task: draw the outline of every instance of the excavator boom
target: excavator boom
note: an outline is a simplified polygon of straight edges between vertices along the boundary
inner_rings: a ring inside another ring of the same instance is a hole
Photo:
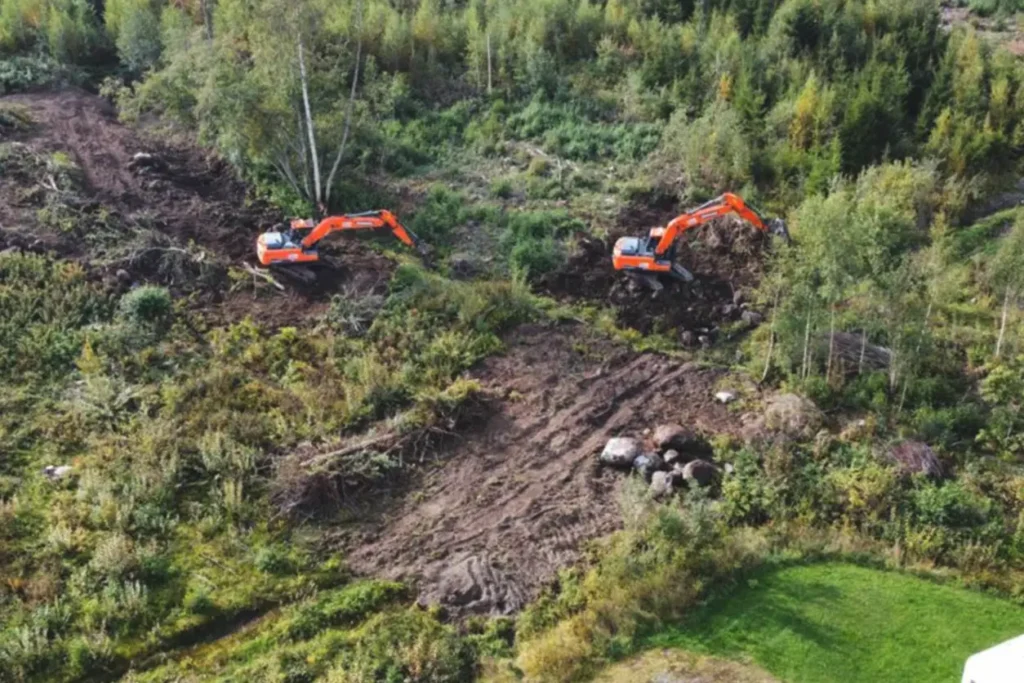
[[[642,274],[655,274],[664,273],[688,282],[693,280],[693,275],[674,261],[674,249],[677,238],[688,230],[702,225],[716,218],[733,213],[750,223],[760,231],[779,236],[789,242],[789,235],[785,223],[780,219],[767,220],[735,194],[727,193],[676,217],[667,226],[653,228],[646,237],[622,237],[616,243],[613,250],[613,264],[616,270]]]
[[[331,216],[317,222],[305,219],[292,220],[288,232],[266,232],[257,239],[257,255],[263,266],[286,263],[308,263],[320,261],[316,248],[320,241],[334,232],[388,229],[403,243],[422,252],[423,250],[417,237],[402,225],[390,211],[382,210],[363,213]]]

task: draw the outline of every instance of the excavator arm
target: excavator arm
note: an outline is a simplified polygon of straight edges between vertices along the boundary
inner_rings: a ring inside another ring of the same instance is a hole
[[[661,273],[668,274],[685,281],[693,281],[693,276],[686,269],[674,262],[674,246],[678,237],[688,230],[703,225],[716,218],[734,213],[761,231],[779,236],[788,242],[789,236],[785,223],[780,219],[767,220],[737,195],[727,192],[721,196],[674,218],[667,226],[653,228],[646,237],[622,237],[616,243],[613,250],[613,264],[616,270],[645,275]]]
[[[357,230],[374,230],[386,228],[390,229],[395,236],[406,245],[414,248],[418,247],[419,242],[413,233],[400,224],[397,219],[390,211],[383,210],[362,213],[327,217],[314,226],[311,221],[292,221],[292,229],[313,228],[301,241],[303,249],[312,249],[326,236],[336,231]]]
[[[655,254],[662,255],[668,253],[677,238],[689,229],[700,226],[716,218],[734,213],[762,232],[771,232],[772,228],[755,210],[750,207],[737,195],[730,193],[725,194],[675,218],[664,228],[656,228],[651,231],[651,238],[659,238],[655,250]]]
[[[292,220],[288,232],[270,232],[261,234],[257,242],[257,252],[260,262],[264,265],[271,265],[281,263],[306,263],[319,261],[316,245],[333,232],[388,229],[403,243],[423,253],[425,249],[414,233],[404,227],[390,211],[381,210],[355,214],[331,216],[317,222],[306,219]]]

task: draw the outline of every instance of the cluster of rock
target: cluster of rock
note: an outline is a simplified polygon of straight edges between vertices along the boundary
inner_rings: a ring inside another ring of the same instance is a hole
[[[684,485],[708,486],[720,475],[719,469],[705,458],[710,451],[706,442],[694,433],[677,424],[666,424],[657,427],[648,441],[632,437],[614,437],[609,440],[600,455],[600,463],[617,469],[634,471],[649,483],[652,495],[663,498]]]

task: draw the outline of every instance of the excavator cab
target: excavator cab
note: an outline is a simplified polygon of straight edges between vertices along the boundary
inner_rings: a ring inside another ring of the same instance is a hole
[[[675,248],[674,243],[666,253],[660,256],[655,253],[659,238],[652,236],[648,237],[622,237],[617,240],[613,248],[613,261],[617,269],[639,277],[643,282],[653,289],[658,290],[662,288],[656,277],[659,274],[665,274],[685,282],[692,282],[695,278],[687,269],[675,262]]]

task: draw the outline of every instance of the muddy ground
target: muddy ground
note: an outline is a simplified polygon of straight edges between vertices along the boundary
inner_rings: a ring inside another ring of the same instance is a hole
[[[228,267],[240,268],[245,263],[256,264],[255,241],[259,233],[283,224],[286,217],[247,195],[245,187],[227,163],[205,152],[186,138],[171,139],[121,124],[108,101],[78,89],[0,97],[0,105],[24,107],[34,123],[26,130],[6,135],[3,141],[17,141],[40,153],[64,152],[82,171],[85,193],[126,228],[123,249],[108,244],[109,259],[90,252],[88,241],[74,235],[41,233],[35,218],[37,207],[25,199],[27,189],[8,176],[0,176],[0,246],[39,247],[96,268],[125,271],[134,282],[160,282],[180,295],[192,295],[197,305],[214,323],[233,322],[246,316],[272,327],[295,324],[324,314],[334,293],[352,296],[386,292],[394,264],[356,240],[337,240],[323,250],[337,267],[319,269],[314,287],[285,281],[286,291],[280,292],[258,278],[228,280]],[[144,232],[150,241],[133,246],[131,242]],[[170,268],[171,257],[186,262]]]
[[[625,475],[598,467],[597,455],[611,435],[639,435],[663,422],[674,421],[709,434],[739,434],[740,417],[712,400],[715,386],[724,373],[656,354],[637,354],[588,334],[582,327],[573,324],[558,326],[529,325],[519,328],[507,341],[506,353],[485,360],[471,374],[499,398],[491,416],[439,454],[445,464],[433,470],[378,525],[350,549],[348,560],[357,571],[416,582],[423,602],[440,602],[456,613],[513,613],[533,598],[561,569],[577,560],[583,543],[619,528],[622,516],[618,502]]]

